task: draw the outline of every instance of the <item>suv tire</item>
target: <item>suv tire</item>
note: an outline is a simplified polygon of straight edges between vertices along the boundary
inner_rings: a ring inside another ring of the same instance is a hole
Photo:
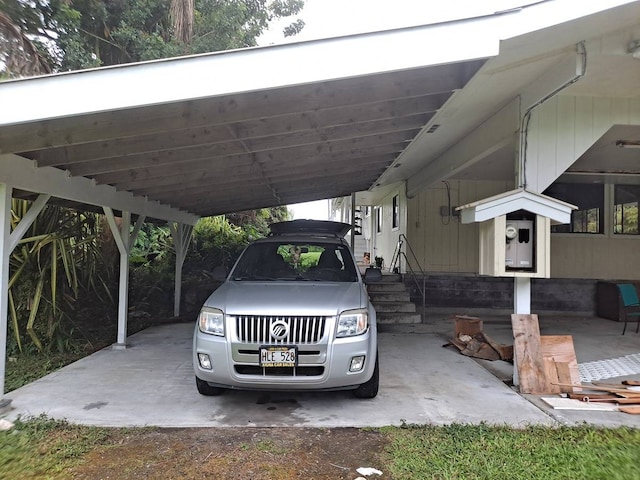
[[[377,396],[379,385],[379,365],[377,355],[373,374],[370,380],[360,385],[358,388],[353,391],[355,397],[363,399],[371,399]]]
[[[224,392],[224,388],[214,387],[211,386],[206,382],[195,376],[196,380],[196,384],[198,392],[202,395],[209,396],[219,396]]]

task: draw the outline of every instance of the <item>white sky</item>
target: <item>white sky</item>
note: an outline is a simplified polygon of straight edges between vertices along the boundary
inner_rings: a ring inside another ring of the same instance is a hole
[[[291,205],[288,206],[289,210],[293,213],[293,219],[305,219],[324,220],[328,220],[329,204],[329,200],[318,200],[320,201],[315,201]]]
[[[293,37],[283,38],[282,27],[292,22],[292,18],[273,24],[271,30],[259,38],[259,45],[266,45],[326,38],[351,34],[435,23],[451,20],[490,14],[528,4],[538,3],[538,0],[332,0],[305,0],[304,9],[298,17],[304,20],[305,26],[301,33]]]
[[[293,37],[285,38],[282,33],[282,28],[294,20],[290,18],[273,24],[269,31],[258,39],[259,45],[263,46],[282,43],[303,41],[426,24],[490,14],[520,6],[538,2],[533,0],[313,0],[305,0],[304,9],[298,17],[304,20],[305,26],[301,33]],[[287,206],[293,213],[294,219],[309,219],[324,220],[328,219],[328,201],[324,200]]]

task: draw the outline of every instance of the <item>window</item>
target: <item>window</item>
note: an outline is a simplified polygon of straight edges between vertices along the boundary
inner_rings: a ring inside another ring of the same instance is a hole
[[[638,208],[640,200],[640,186],[634,185],[614,185],[614,218],[613,222],[614,234],[624,234],[637,235],[640,233],[638,229]]]
[[[571,216],[571,220],[569,224],[553,225],[550,230],[554,233],[579,233],[600,234],[604,233],[604,185],[600,184],[565,184],[557,183],[549,187],[544,194],[577,206],[577,210],[572,211]]]
[[[399,199],[398,195],[395,195],[392,200],[392,228],[396,230],[399,226]]]
[[[376,233],[380,234],[382,231],[382,208],[380,207],[376,207],[375,209],[376,229]]]

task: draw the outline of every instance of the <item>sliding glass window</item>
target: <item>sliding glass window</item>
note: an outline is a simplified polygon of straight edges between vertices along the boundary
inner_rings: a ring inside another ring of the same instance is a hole
[[[638,210],[640,199],[640,186],[634,185],[615,185],[614,192],[614,234],[639,235],[638,224]]]
[[[575,233],[598,234],[604,233],[604,185],[600,184],[557,183],[550,186],[544,193],[544,194],[577,206],[577,210],[572,211],[570,224],[553,225],[550,230],[554,233]]]

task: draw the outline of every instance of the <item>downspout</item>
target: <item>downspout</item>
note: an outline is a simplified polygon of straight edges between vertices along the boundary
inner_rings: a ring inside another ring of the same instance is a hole
[[[516,181],[518,187],[526,190],[527,186],[527,174],[526,170],[527,156],[528,130],[529,124],[533,110],[571,85],[575,83],[585,75],[587,64],[587,53],[584,41],[577,44],[577,51],[582,57],[581,67],[579,72],[572,78],[564,83],[530,106],[528,108],[523,116],[520,129],[519,144],[519,156],[518,169]],[[531,310],[531,277],[514,277],[514,313],[519,314],[530,314]],[[518,385],[516,375],[514,375],[514,384]]]
[[[517,182],[518,187],[526,190],[527,184],[526,166],[527,158],[528,129],[531,116],[533,110],[568,87],[580,80],[586,73],[587,63],[587,51],[583,40],[577,46],[578,53],[582,56],[582,60],[580,72],[571,79],[549,93],[544,97],[535,103],[528,107],[522,119],[519,138],[519,166]]]

